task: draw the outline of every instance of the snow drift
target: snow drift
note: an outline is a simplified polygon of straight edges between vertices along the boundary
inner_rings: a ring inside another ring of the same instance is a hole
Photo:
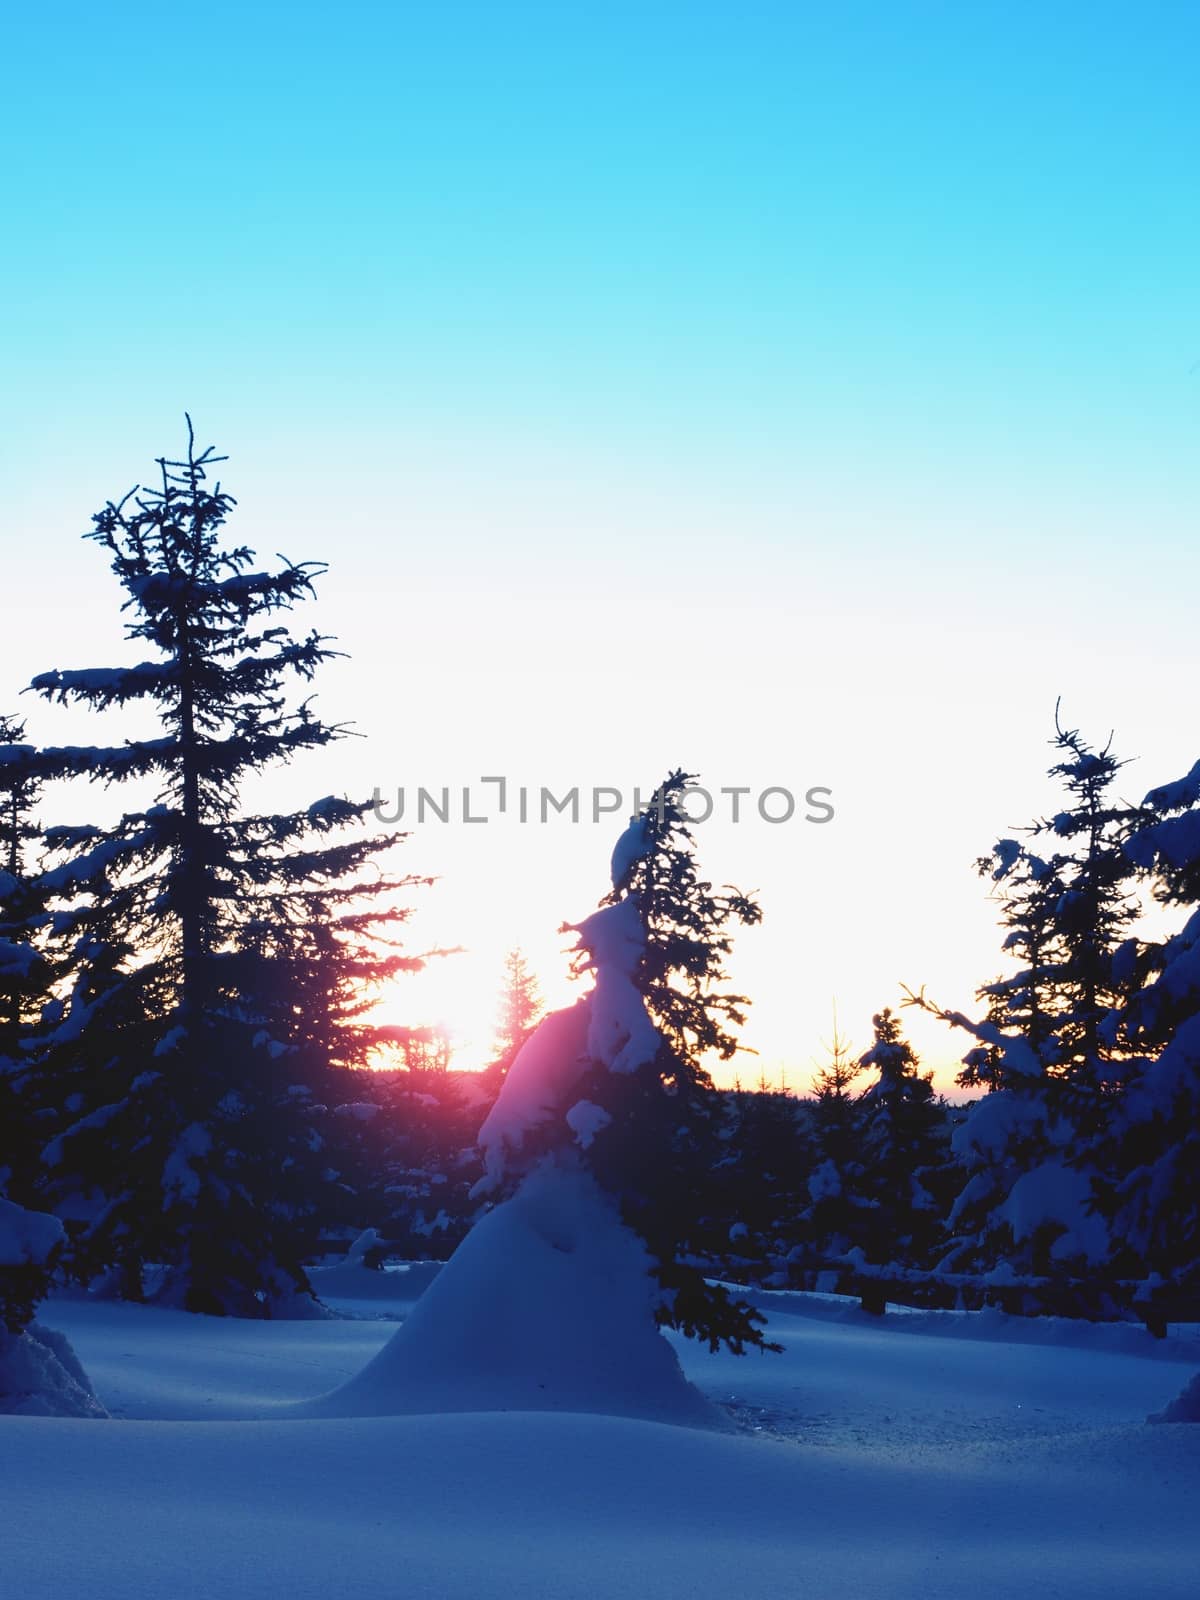
[[[105,1418],[108,1414],[96,1395],[66,1336],[34,1322],[20,1334],[12,1334],[0,1327],[0,1414],[50,1417]]]
[[[61,1222],[51,1215],[26,1209],[0,1194],[0,1413],[60,1417],[106,1417],[85,1374],[66,1337],[28,1320],[47,1283],[46,1272],[65,1236]]]
[[[724,1416],[685,1379],[672,1346],[659,1334],[653,1319],[651,1262],[640,1240],[622,1224],[612,1204],[569,1155],[549,1159],[527,1177],[516,1195],[481,1219],[432,1283],[387,1346],[355,1377],[334,1392],[294,1409],[304,1417],[370,1416],[448,1411],[550,1410],[608,1414],[705,1427],[725,1426]]]

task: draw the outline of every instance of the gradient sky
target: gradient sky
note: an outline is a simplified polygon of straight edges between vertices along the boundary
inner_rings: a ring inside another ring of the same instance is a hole
[[[1043,777],[1057,694],[1069,721],[1132,756],[1128,795],[1180,774],[1195,759],[1200,389],[1200,10],[1189,4],[516,5],[83,5],[6,14],[0,63],[3,160],[0,708],[25,707],[34,738],[76,735],[80,721],[16,695],[36,670],[129,660],[103,556],[78,540],[92,512],[182,445],[182,412],[232,457],[224,477],[242,504],[232,531],[259,550],[332,563],[311,616],[352,654],[324,675],[319,706],[367,735],[286,775],[278,797],[462,782],[501,771],[515,784],[650,786],[673,763],[720,784],[830,786],[839,813],[831,825],[708,824],[698,835],[713,876],[760,889],[766,920],[742,940],[734,975],[755,1001],[745,1074],[806,1080],[837,1001],[843,1031],[865,1046],[871,1013],[910,982],[961,1008],[1000,966],[995,914],[971,865],[997,836],[1054,804]],[[409,869],[443,874],[413,924],[413,943],[462,942],[471,950],[388,1000],[396,1017],[447,1017],[472,1061],[485,1039],[504,948],[524,945],[554,1000],[565,994],[558,923],[586,915],[603,889],[612,828],[562,823],[418,828],[404,849]],[[916,1018],[912,1037],[946,1084],[960,1043]],[[60,801],[75,818],[107,805],[84,791]]]

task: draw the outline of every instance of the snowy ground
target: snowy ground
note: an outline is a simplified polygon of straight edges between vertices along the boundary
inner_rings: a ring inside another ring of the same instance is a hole
[[[76,1300],[53,1301],[42,1320],[68,1334],[116,1423],[0,1417],[0,1491],[4,1577],[22,1600],[139,1600],[377,1593],[439,1600],[600,1597],[812,1596],[814,1600],[1033,1596],[1194,1597],[1199,1554],[1200,1426],[1146,1426],[1200,1365],[1200,1341],[1181,1333],[1159,1345],[1138,1332],[960,1314],[892,1315],[879,1325],[830,1298],[766,1296],[784,1355],[729,1358],[678,1345],[688,1376],[736,1417],[738,1430],[721,1433],[601,1416],[504,1412],[315,1421],[288,1418],[289,1403],[322,1395],[358,1371],[387,1341],[428,1272],[387,1277],[341,1268],[325,1291],[350,1320],[254,1324]]]

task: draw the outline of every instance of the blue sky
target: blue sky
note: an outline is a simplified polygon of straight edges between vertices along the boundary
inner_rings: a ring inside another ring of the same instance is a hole
[[[1195,92],[1200,16],[1194,5],[493,5],[61,7],[6,20],[0,91],[5,141],[0,485],[6,574],[20,601],[0,643],[6,706],[34,670],[104,662],[123,650],[102,559],[76,539],[92,511],[179,442],[183,409],[230,455],[240,538],[264,550],[331,560],[318,617],[352,652],[323,685],[322,703],[370,735],[297,786],[451,781],[498,769],[535,783],[648,782],[675,761],[727,782],[831,783],[840,813],[829,829],[714,828],[702,837],[715,869],[760,887],[767,913],[737,972],[754,997],[761,1060],[806,1070],[836,998],[855,1038],[903,977],[962,1005],[996,967],[994,919],[969,864],[995,837],[1048,803],[1041,776],[1057,693],[1072,720],[1138,755],[1131,794],[1194,760],[1200,335],[1200,120]],[[417,833],[410,864],[445,873],[418,928],[476,949],[423,1005],[480,1017],[505,943],[528,944],[555,993],[559,920],[584,914],[604,885],[602,829]],[[37,734],[57,738],[66,724],[24,700]],[[955,1046],[922,1031],[929,1061],[950,1064]]]

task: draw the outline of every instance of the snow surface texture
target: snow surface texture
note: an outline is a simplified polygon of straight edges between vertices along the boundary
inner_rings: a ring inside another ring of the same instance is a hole
[[[76,1299],[54,1299],[45,1313],[69,1334],[118,1424],[0,1417],[0,1477],[6,1590],[24,1600],[208,1600],[223,1593],[241,1600],[328,1600],[329,1595],[404,1595],[440,1600],[779,1600],[1194,1600],[1199,1453],[1195,1428],[1143,1424],[1200,1364],[1197,1339],[989,1313],[894,1313],[879,1323],[834,1296],[762,1295],[782,1356],[737,1358],[678,1342],[688,1377],[716,1402],[732,1403],[746,1431],[726,1434],[613,1417],[527,1413],[250,1422],[333,1387],[382,1347],[393,1328],[377,1321],[248,1322]],[[395,1316],[407,1315],[426,1272],[381,1273],[339,1265],[329,1272],[392,1288]]]
[[[309,1417],[373,1416],[441,1411],[549,1410],[613,1414],[704,1426],[721,1426],[725,1419],[684,1378],[674,1351],[654,1326],[649,1256],[592,1179],[568,1158],[544,1163],[526,1178],[513,1198],[486,1215],[469,1234],[386,1347],[351,1382],[301,1409]],[[329,1292],[318,1276],[318,1292]]]
[[[66,1336],[34,1322],[19,1336],[0,1328],[0,1414],[46,1417],[101,1418],[107,1416]]]

